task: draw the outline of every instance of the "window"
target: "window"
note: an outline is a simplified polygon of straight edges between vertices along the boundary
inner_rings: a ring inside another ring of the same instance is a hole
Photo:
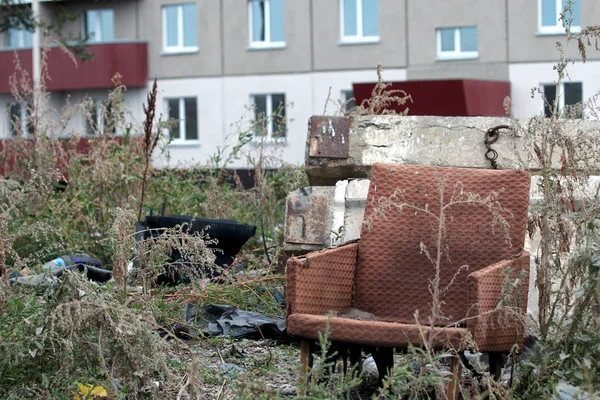
[[[379,40],[378,0],[341,0],[341,32],[342,42],[371,42]]]
[[[25,29],[12,28],[7,31],[6,40],[6,46],[13,49],[20,48],[28,48],[32,47],[32,39],[33,33]]]
[[[470,59],[478,57],[477,27],[461,27],[457,28],[443,28],[437,29],[437,55],[438,59]]]
[[[286,115],[285,94],[259,94],[251,96],[255,112],[255,137],[259,138],[265,135],[265,139],[270,140],[285,138],[286,134]]]
[[[582,82],[566,82],[561,84],[561,94],[558,100],[558,108],[559,112],[564,109],[565,114],[564,118],[583,118],[582,108],[579,104],[583,101]],[[552,117],[554,102],[556,98],[556,84],[546,84],[541,86],[544,96],[544,113],[546,117]]]
[[[284,0],[248,0],[249,13],[250,47],[282,47],[285,45],[284,24]]]
[[[568,0],[538,0],[539,18],[539,32],[551,34],[564,33],[569,19],[572,18],[572,23],[571,27],[572,31],[580,31],[580,0],[573,0],[570,12],[565,15],[565,21],[559,21],[560,15],[564,10]]]
[[[24,103],[16,102],[18,103],[12,103],[8,105],[9,129],[11,136],[21,136],[26,137],[34,134],[34,127],[30,117],[28,119],[28,105]]]
[[[93,135],[114,134],[116,131],[116,127],[111,114],[112,113],[110,101],[101,101],[95,100],[89,111],[90,113],[89,118],[86,118],[86,135]]]
[[[172,98],[166,100],[167,104],[169,120],[174,120],[178,123],[170,129],[170,137],[174,142],[193,141],[198,141],[197,100],[195,97],[186,97],[184,98]]]
[[[114,41],[114,10],[110,9],[106,9],[104,10],[88,10],[86,13],[85,25],[86,23],[86,32],[90,42],[99,42]]]
[[[355,101],[354,97],[353,90],[342,90],[341,93],[341,100],[343,105],[345,105],[345,111],[351,111],[354,107],[355,109]]]
[[[167,6],[163,6],[163,30],[164,52],[193,52],[197,51],[196,5],[192,3],[186,4]]]

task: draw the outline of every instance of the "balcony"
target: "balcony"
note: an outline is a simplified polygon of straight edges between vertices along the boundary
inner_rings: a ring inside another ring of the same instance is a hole
[[[58,91],[108,89],[114,86],[111,79],[116,73],[122,74],[121,83],[128,87],[143,87],[147,85],[148,77],[147,42],[109,42],[89,45],[85,52],[93,54],[93,58],[88,61],[79,60],[75,63],[70,55],[60,48],[54,47],[50,48],[47,54],[49,79],[45,83],[48,91]],[[9,77],[15,73],[15,50],[18,55],[21,65],[31,76],[32,66],[32,49],[5,49],[0,51],[0,93],[10,93]]]
[[[405,105],[390,104],[387,109],[400,113],[408,106],[408,115],[415,116],[495,116],[502,117],[507,115],[503,104],[505,98],[510,96],[510,81],[496,81],[469,79],[452,79],[450,80],[435,80],[392,82],[387,90],[402,90],[411,96],[412,100]],[[356,104],[361,104],[365,100],[370,98],[376,83],[361,83],[352,85]]]

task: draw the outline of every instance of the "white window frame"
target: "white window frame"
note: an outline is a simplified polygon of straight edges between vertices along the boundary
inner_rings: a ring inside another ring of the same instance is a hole
[[[545,107],[547,99],[545,97],[545,90],[544,90],[546,86],[552,86],[556,87],[556,82],[551,82],[549,83],[541,83],[539,87],[542,94],[541,114],[545,116]],[[560,89],[560,95],[558,98],[558,106],[559,116],[563,109],[564,111],[565,103],[565,82],[561,82]],[[573,82],[566,82],[569,83],[581,83],[582,87],[582,102],[583,100],[583,81],[577,81]],[[551,103],[550,106],[554,106]]]
[[[164,100],[164,106],[167,117],[170,115],[169,110],[169,104],[168,104],[170,100],[178,100],[179,104],[179,116],[177,129],[179,130],[178,138],[172,138],[170,134],[170,128],[168,131],[169,145],[196,145],[200,143],[199,137],[199,126],[198,111],[196,108],[197,134],[198,139],[186,139],[186,121],[185,98],[196,98],[196,107],[198,107],[198,98],[195,96],[173,96],[171,97],[166,97]]]
[[[13,28],[11,29],[5,33],[6,37],[5,42],[5,47],[8,48],[20,49],[31,48],[25,46],[25,35],[28,33],[32,35],[32,33],[23,28]],[[18,36],[18,45],[14,46],[10,46],[8,42],[9,42],[9,35],[11,34],[10,31],[16,32]]]
[[[538,35],[547,35],[566,34],[566,29],[563,25],[563,21],[559,21],[560,14],[563,10],[562,0],[556,0],[556,16],[555,14],[556,22],[556,26],[542,26],[542,10],[543,0],[538,0]],[[572,33],[578,33],[582,30],[580,25],[574,25],[570,28]],[[581,0],[579,4],[581,15]]]
[[[377,43],[381,40],[379,35],[373,36],[364,36],[363,31],[363,17],[362,6],[363,0],[356,0],[356,13],[355,13],[357,21],[357,34],[354,36],[345,36],[344,0],[340,0],[340,31],[341,43],[347,43],[351,44],[356,43]]]
[[[255,98],[257,96],[266,96],[266,114],[264,118],[269,122],[266,125],[267,130],[267,134],[264,140],[271,143],[278,142],[287,142],[287,131],[288,125],[287,108],[286,111],[286,116],[285,125],[286,131],[284,136],[280,137],[273,137],[273,95],[283,95],[287,102],[287,97],[285,93],[280,92],[274,93],[256,93],[250,95],[251,104],[256,105]],[[253,136],[253,141],[259,142],[264,138],[254,135]],[[254,113],[253,120],[256,122]],[[282,106],[286,107],[285,102]]]
[[[182,3],[180,4],[167,4],[162,6],[162,17],[163,39],[163,53],[169,54],[180,53],[191,53],[198,52],[198,46],[184,46],[183,11],[183,5],[192,3]],[[177,38],[178,46],[167,46],[167,9],[170,7],[177,7]]]
[[[95,121],[93,121],[96,124],[97,132],[90,132],[88,131],[89,125],[92,121],[90,119],[86,118],[86,129],[85,136],[92,137],[96,137],[102,135],[104,129],[104,125],[103,110],[102,102],[98,100],[92,100],[93,104],[93,111],[95,111]]]
[[[477,59],[479,56],[478,50],[476,51],[461,51],[461,37],[460,28],[472,27],[473,26],[465,26],[461,27],[441,27],[436,29],[437,47],[436,45],[437,60],[460,60]],[[454,51],[442,51],[442,30],[450,30],[454,30]],[[479,39],[478,41],[478,48],[479,46]]]
[[[249,38],[249,46],[252,48],[282,48],[286,46],[286,41],[271,41],[271,27],[270,8],[271,0],[265,0],[264,18],[265,24],[265,41],[253,41],[253,20],[252,1],[248,0],[248,16]],[[285,18],[285,14],[283,17]]]
[[[13,131],[14,128],[12,116],[10,110],[12,104],[19,104],[20,107],[19,114],[20,129],[21,137],[25,138],[29,138],[28,121],[28,117],[27,113],[28,109],[28,105],[23,102],[12,102],[8,104],[7,114],[8,126],[8,138],[14,138]]]
[[[88,132],[88,124],[91,122],[86,117],[85,136],[92,137],[96,137],[108,134],[116,135],[117,131],[115,125],[114,132],[105,132],[105,124],[107,116],[106,111],[106,107],[110,104],[107,100],[92,99],[93,104],[93,108],[95,112],[95,121],[92,121],[96,124],[97,132]]]
[[[355,97],[354,96],[353,89],[343,89],[341,90],[340,99],[342,103],[342,106],[350,99]],[[353,93],[352,94],[349,98],[348,95],[349,93]],[[356,100],[354,99],[355,105],[356,108]],[[345,109],[344,109],[344,111],[350,111]]]
[[[112,11],[113,17],[113,28],[115,27],[114,18],[115,14],[115,10],[111,8],[104,9],[90,9],[85,11],[85,32],[87,35],[88,13],[91,12],[97,12],[96,17],[94,31],[93,29],[94,34],[94,38],[89,41],[92,43],[107,42],[104,38],[105,35],[101,28],[101,20],[100,13],[104,11]],[[115,33],[113,32],[113,38]],[[97,37],[100,36],[100,38]]]

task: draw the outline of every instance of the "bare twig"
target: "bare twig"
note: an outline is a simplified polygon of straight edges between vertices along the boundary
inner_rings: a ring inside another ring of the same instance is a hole
[[[220,389],[217,395],[217,400],[220,400],[221,396],[223,392],[223,390],[227,382],[227,379],[224,379],[223,384],[222,384]]]
[[[262,339],[268,351],[269,357],[267,361],[267,366],[271,364],[273,356],[271,350],[266,341],[266,339],[259,325],[257,324],[256,323],[256,327],[259,332]]]

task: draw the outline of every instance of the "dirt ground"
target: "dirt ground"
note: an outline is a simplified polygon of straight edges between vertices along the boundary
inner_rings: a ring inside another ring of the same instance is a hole
[[[295,396],[297,389],[297,382],[299,363],[299,348],[293,344],[275,344],[269,341],[259,341],[243,339],[238,341],[230,338],[206,338],[204,339],[187,341],[189,348],[198,356],[203,395],[207,399],[226,399],[235,398],[240,385],[249,384],[262,388],[261,392],[271,392],[274,398],[277,392],[282,396]],[[191,364],[192,358],[188,349],[184,349],[179,345],[173,342],[173,350],[170,356],[170,367],[175,370],[185,371],[187,366]]]
[[[236,398],[243,387],[251,385],[255,393],[260,393],[268,397],[287,397],[291,398],[297,396],[297,389],[299,365],[299,349],[296,343],[278,343],[268,340],[234,340],[230,338],[217,337],[192,341],[188,341],[189,348],[199,357],[203,397],[207,399],[229,399]],[[174,347],[170,357],[171,363],[170,367],[176,370],[185,371],[186,366],[192,362],[189,350],[183,349],[174,342]],[[370,397],[375,387],[376,377],[366,374],[363,383],[352,397],[357,398]],[[189,398],[184,394],[181,399]]]

